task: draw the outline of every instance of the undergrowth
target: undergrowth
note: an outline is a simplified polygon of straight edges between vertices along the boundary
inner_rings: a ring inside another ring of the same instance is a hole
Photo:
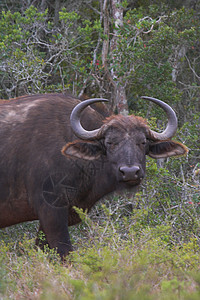
[[[116,223],[114,211],[104,203],[99,205],[99,209],[103,215],[100,222],[96,222],[94,218],[79,210],[82,220],[81,225],[71,228],[71,234],[75,248],[74,252],[67,258],[65,262],[61,262],[55,251],[47,249],[43,252],[35,247],[34,239],[31,234],[25,236],[21,231],[15,241],[9,234],[9,230],[1,232],[4,236],[0,244],[0,299],[77,299],[86,300],[93,299],[122,299],[126,300],[133,299],[188,299],[200,299],[200,275],[199,266],[200,260],[198,239],[193,235],[185,242],[175,242],[173,236],[173,227],[171,223],[154,227],[142,224],[141,219],[141,214],[146,214],[145,210],[141,211],[128,212],[126,206],[122,207],[127,212],[120,216],[120,221]],[[32,230],[36,227],[31,224]],[[122,202],[118,199],[118,205]]]

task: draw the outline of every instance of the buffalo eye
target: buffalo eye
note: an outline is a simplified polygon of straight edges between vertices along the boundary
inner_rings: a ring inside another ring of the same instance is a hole
[[[115,140],[107,140],[106,143],[106,145],[110,146],[114,146],[118,144],[119,143]]]
[[[146,153],[144,154],[148,154],[149,150],[149,144],[147,140],[145,140],[147,139],[143,140],[139,143],[137,144],[140,149]]]
[[[106,145],[107,150],[112,152],[117,146],[119,143],[117,141],[109,140],[108,140],[105,145]]]
[[[146,140],[144,140],[136,144],[138,145],[138,146],[143,148],[144,147],[145,147],[147,143]]]
[[[115,143],[110,141],[108,142],[107,143],[108,148],[112,148],[111,149],[117,144]]]
[[[149,153],[149,149],[150,143],[148,139],[147,138],[145,145],[145,154],[147,155]]]

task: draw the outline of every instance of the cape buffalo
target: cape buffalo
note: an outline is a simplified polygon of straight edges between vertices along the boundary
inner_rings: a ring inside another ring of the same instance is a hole
[[[50,248],[56,248],[62,258],[72,250],[69,234],[68,227],[81,221],[73,206],[88,210],[103,196],[115,190],[125,188],[135,188],[139,186],[145,174],[145,155],[155,158],[161,158],[187,154],[187,148],[180,143],[171,140],[177,129],[177,121],[175,113],[171,107],[158,99],[147,97],[142,98],[152,101],[164,110],[168,118],[167,128],[159,134],[148,127],[146,121],[140,117],[134,116],[112,115],[103,120],[102,114],[89,106],[97,102],[106,102],[106,99],[91,99],[81,102],[74,97],[62,94],[45,94],[43,95],[25,96],[1,102],[0,107],[0,212],[0,228],[27,221],[40,220],[40,228],[45,234],[47,242]]]

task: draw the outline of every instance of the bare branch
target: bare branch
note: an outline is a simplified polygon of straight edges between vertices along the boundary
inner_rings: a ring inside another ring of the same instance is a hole
[[[185,57],[188,63],[190,69],[198,80],[200,80],[200,76],[198,76],[193,67],[192,67],[188,57],[187,56],[186,54]]]

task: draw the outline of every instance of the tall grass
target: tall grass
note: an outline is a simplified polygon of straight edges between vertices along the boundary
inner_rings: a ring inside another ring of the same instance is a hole
[[[106,300],[122,299],[127,300],[138,299],[168,299],[200,299],[200,275],[199,266],[200,260],[198,240],[193,234],[185,243],[182,239],[180,242],[174,240],[172,223],[154,226],[144,224],[141,217],[147,215],[146,209],[136,209],[130,211],[129,206],[122,201],[122,197],[115,197],[115,204],[100,203],[90,217],[79,210],[83,222],[79,226],[71,228],[71,236],[76,250],[62,263],[54,250],[48,249],[44,252],[35,248],[33,236],[36,230],[36,222],[20,225],[0,231],[1,236],[0,249],[0,299],[79,299],[83,300],[98,299]],[[97,209],[101,214],[101,218],[96,217]],[[115,208],[118,207],[118,214]]]

